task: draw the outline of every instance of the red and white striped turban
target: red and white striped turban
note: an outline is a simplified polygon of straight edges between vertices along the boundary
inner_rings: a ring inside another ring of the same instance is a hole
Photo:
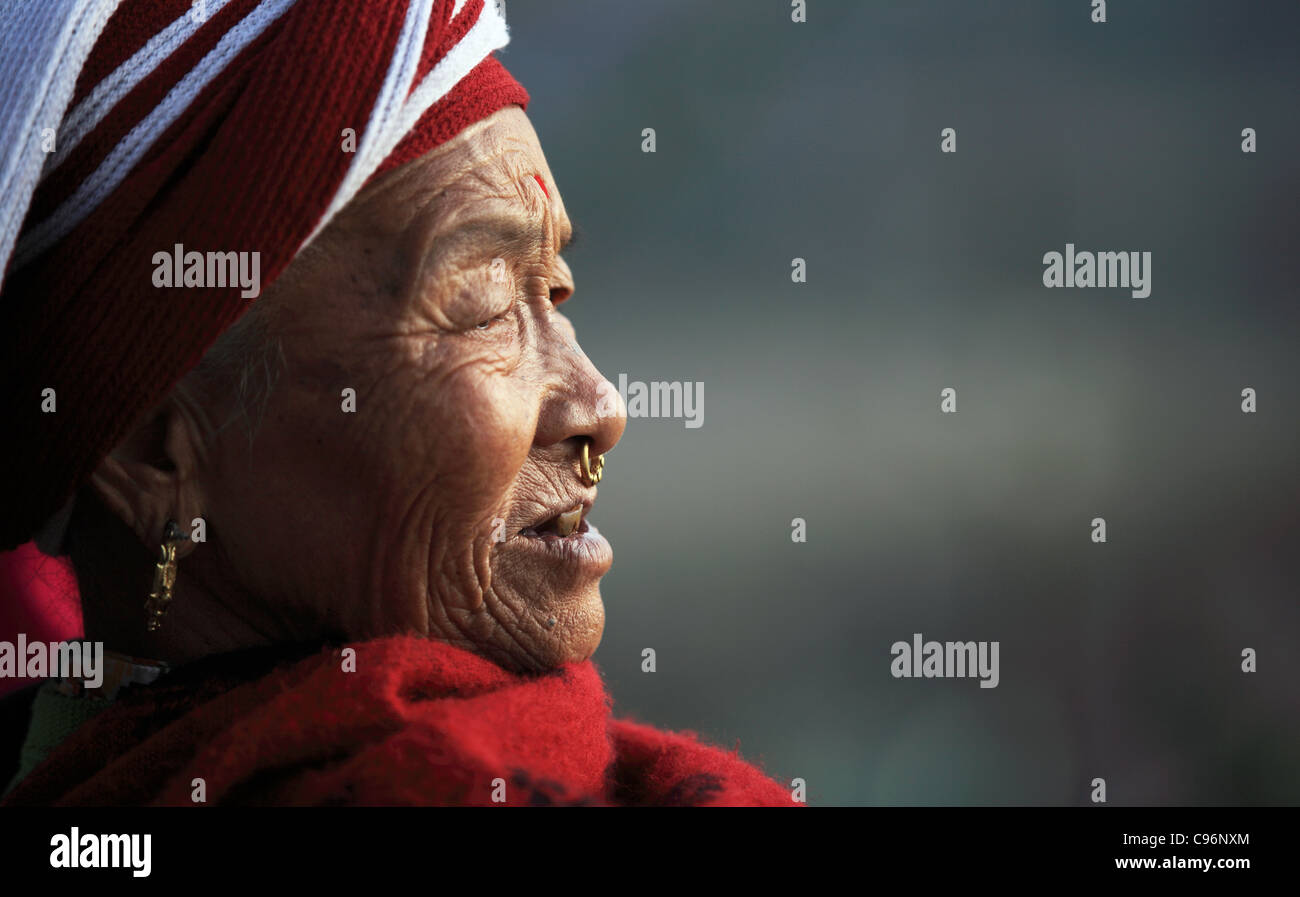
[[[178,289],[153,287],[153,255],[179,244],[197,251],[259,252],[262,286],[269,283],[372,177],[427,152],[470,124],[510,104],[527,105],[527,93],[490,54],[509,42],[500,0],[6,0],[0,10],[0,323],[5,363],[2,549],[30,539],[104,456],[249,305],[239,286]],[[46,389],[54,389],[55,411],[41,410]]]

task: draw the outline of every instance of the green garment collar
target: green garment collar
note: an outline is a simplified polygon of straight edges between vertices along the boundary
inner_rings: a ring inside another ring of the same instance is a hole
[[[102,677],[92,685],[86,680],[73,677],[52,679],[40,686],[33,701],[29,726],[20,755],[18,772],[4,790],[6,795],[40,764],[65,740],[86,722],[110,706],[122,688],[151,683],[168,671],[168,666],[162,662],[137,658],[111,651],[104,651]]]
[[[19,770],[5,790],[6,794],[16,786],[69,736],[83,724],[110,706],[111,700],[89,695],[70,696],[60,692],[56,680],[41,685],[33,701],[28,731],[21,750]]]

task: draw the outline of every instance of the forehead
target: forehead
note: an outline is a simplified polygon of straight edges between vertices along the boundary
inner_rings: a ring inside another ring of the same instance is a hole
[[[535,132],[521,109],[511,106],[477,123],[434,151],[386,175],[366,190],[355,215],[361,226],[399,240],[421,255],[436,244],[496,238],[498,242],[543,241],[558,247],[567,241],[572,229]]]

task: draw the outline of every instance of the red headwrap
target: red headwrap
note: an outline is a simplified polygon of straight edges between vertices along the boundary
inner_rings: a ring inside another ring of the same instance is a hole
[[[44,57],[28,74],[49,81],[0,96],[0,110],[12,115],[2,136],[17,138],[16,162],[0,158],[0,187],[4,188],[0,260],[7,259],[0,301],[5,358],[2,549],[27,541],[147,410],[157,404],[250,303],[239,287],[156,288],[153,257],[180,244],[189,252],[258,252],[262,288],[275,279],[309,240],[375,175],[424,154],[474,122],[509,104],[526,105],[527,93],[490,54],[509,40],[499,4],[477,0],[86,0],[8,0],[0,52],[20,54],[24,27]],[[44,156],[32,160],[32,147],[45,140]]]

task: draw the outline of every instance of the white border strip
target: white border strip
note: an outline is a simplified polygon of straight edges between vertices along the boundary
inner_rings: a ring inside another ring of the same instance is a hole
[[[493,51],[509,43],[508,29],[501,8],[492,0],[486,0],[480,16],[458,43],[439,61],[413,91],[408,90],[415,72],[406,78],[407,89],[396,96],[397,107],[380,108],[378,103],[353,164],[326,212],[304,244],[309,244],[343,207],[348,203],[429,108],[448,93]],[[422,36],[420,44],[413,49],[417,61],[424,41]]]
[[[398,126],[403,106],[416,76],[432,11],[434,0],[411,0],[401,34],[382,87],[376,99],[355,156],[326,211],[306,241],[310,242],[355,194],[369,176],[382,162],[392,147],[384,148],[389,134]]]
[[[445,96],[492,52],[507,45],[510,39],[505,20],[493,11],[493,15],[488,14],[489,5],[485,4],[483,14],[462,40],[439,61],[414,91],[402,111],[399,140],[414,127],[420,118],[432,105]]]
[[[13,250],[45,162],[40,131],[58,126],[75,91],[76,80],[105,24],[117,8],[118,0],[6,0],[0,15],[0,76],[5,88],[0,89],[0,283]]]
[[[19,242],[14,255],[14,268],[24,265],[72,231],[120,184],[161,135],[190,105],[197,96],[230,62],[294,4],[295,0],[264,0],[254,10],[226,33],[218,44],[174,87],[154,110],[132,129],[89,178],[48,218],[33,227]]]
[[[230,0],[206,0],[211,4],[202,20],[196,19],[193,7],[153,38],[97,85],[64,119],[59,129],[57,151],[47,160],[42,176],[42,180],[60,166],[85,137],[106,117],[121,99],[133,90],[196,32],[227,5]]]

